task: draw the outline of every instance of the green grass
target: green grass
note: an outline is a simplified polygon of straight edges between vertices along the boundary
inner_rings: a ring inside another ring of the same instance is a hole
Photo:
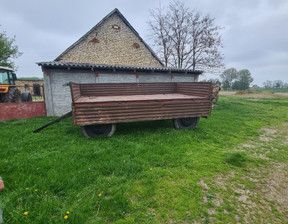
[[[118,124],[114,137],[94,140],[85,139],[82,135],[79,127],[73,126],[71,118],[49,127],[34,135],[32,131],[54,118],[40,118],[0,122],[1,131],[0,152],[0,172],[5,184],[5,189],[0,194],[0,206],[3,211],[4,223],[191,223],[195,222],[202,223],[235,223],[235,214],[242,220],[246,211],[235,198],[239,193],[235,192],[233,186],[243,185],[252,192],[257,186],[243,177],[263,167],[272,167],[270,161],[255,157],[255,149],[236,151],[243,144],[251,142],[256,145],[260,142],[259,137],[263,134],[262,127],[280,128],[283,123],[288,123],[288,116],[287,112],[288,98],[278,97],[253,101],[244,98],[225,96],[220,96],[217,107],[213,109],[212,116],[207,119],[201,119],[198,127],[193,130],[173,130],[171,121],[159,121]],[[277,152],[272,150],[268,143],[263,148],[267,156],[275,163],[288,162],[287,146],[282,144],[285,140],[285,136],[280,134],[275,137]],[[275,208],[275,215],[263,209],[261,217],[254,216],[257,224],[263,216],[272,222],[284,222],[287,217]],[[213,180],[222,175],[227,178],[226,190],[216,185]],[[66,211],[70,212],[68,219],[64,220]],[[216,199],[221,201],[221,205],[215,206]],[[255,203],[260,203],[258,198],[252,198]],[[202,186],[201,181],[206,183],[208,187]],[[230,177],[231,172],[238,174]],[[23,215],[26,210],[28,215]]]
[[[288,88],[260,88],[258,89],[250,89],[250,91],[264,91],[273,92],[288,93]]]
[[[44,101],[44,100],[43,96],[32,96],[32,100],[35,101]]]
[[[271,92],[287,93],[288,93],[288,88],[262,88],[254,89],[250,88],[249,91],[262,92],[260,91]],[[227,90],[221,89],[222,92],[236,92],[239,90],[235,90],[229,89]],[[247,89],[246,91],[248,91]]]

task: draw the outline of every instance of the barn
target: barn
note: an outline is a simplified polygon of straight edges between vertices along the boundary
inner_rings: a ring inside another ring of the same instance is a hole
[[[69,82],[88,83],[113,83],[146,82],[190,82],[197,81],[201,72],[183,69],[170,68],[164,67],[162,62],[153,51],[145,42],[118,9],[115,9],[105,17],[96,25],[77,41],[68,48],[53,61],[49,62],[39,62],[38,65],[42,67],[44,82],[44,88],[47,116],[59,116],[71,111],[71,98],[69,86]]]
[[[15,82],[15,83],[17,87],[21,92],[28,91],[29,91],[32,96],[43,96],[43,80],[39,79],[24,79],[18,78]]]

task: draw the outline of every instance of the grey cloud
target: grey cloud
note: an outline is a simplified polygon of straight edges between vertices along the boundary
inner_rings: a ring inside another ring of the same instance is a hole
[[[34,63],[40,61],[49,61],[54,59],[95,25],[114,8],[118,8],[128,20],[144,40],[150,43],[147,21],[150,15],[149,10],[159,6],[159,2],[154,0],[139,1],[127,0],[115,0],[97,1],[89,0],[81,1],[55,0],[43,1],[31,0],[21,1],[12,0],[1,2],[0,12],[1,16],[0,31],[5,30],[9,36],[16,35],[16,43],[24,54],[14,62],[19,66],[18,76],[41,76],[41,69]],[[266,79],[281,79],[287,82],[288,58],[288,0],[244,0],[240,1],[222,0],[208,0],[194,1],[185,1],[190,8],[198,10],[215,18],[215,23],[224,27],[223,34],[225,61],[227,67],[234,67],[238,69],[246,68],[250,70],[256,83],[261,85]],[[167,5],[169,0],[161,0],[161,5]]]

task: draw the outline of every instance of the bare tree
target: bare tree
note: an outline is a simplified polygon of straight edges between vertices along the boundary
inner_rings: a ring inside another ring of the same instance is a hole
[[[164,9],[163,9],[160,4],[160,7],[151,12],[152,20],[148,22],[152,31],[152,38],[154,42],[154,45],[158,46],[158,53],[161,53],[161,57],[164,62],[164,63],[167,68],[169,61],[170,56],[171,58],[172,50],[172,45],[171,40],[169,36],[170,30],[170,28],[167,23],[167,15],[163,15],[163,13]]]
[[[282,80],[275,80],[273,83],[273,88],[283,88],[284,83],[283,82]]]
[[[208,15],[202,16],[199,12],[192,10],[185,6],[183,2],[177,1],[172,1],[167,8],[160,7],[151,11],[152,20],[148,22],[151,28],[153,41],[158,53],[160,53],[162,59],[165,65],[180,68],[187,68],[195,70],[202,70],[211,72],[216,71],[224,67],[223,62],[223,57],[219,49],[223,47],[222,41],[220,33],[221,27],[214,24],[214,19]]]
[[[263,84],[265,88],[272,88],[273,86],[273,82],[269,80],[266,80]]]

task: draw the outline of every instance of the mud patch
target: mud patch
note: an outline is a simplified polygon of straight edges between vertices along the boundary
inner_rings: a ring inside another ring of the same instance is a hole
[[[256,146],[251,144],[242,144],[242,147],[245,148],[249,148],[253,149],[257,147]]]
[[[250,101],[261,101],[263,100],[257,99],[247,99]]]
[[[254,91],[238,91],[234,94],[239,95],[260,95],[258,94],[265,95],[274,95],[274,92],[264,91],[256,91],[258,92]]]
[[[217,198],[219,202],[212,202],[216,207],[220,207],[223,205],[223,201],[233,204],[237,211],[237,215],[234,215],[236,222],[245,223],[262,223],[265,221],[268,223],[267,217],[269,216],[270,221],[277,223],[277,222],[281,222],[276,215],[269,215],[278,213],[283,214],[282,218],[287,224],[288,220],[288,165],[283,163],[279,164],[276,163],[269,167],[261,167],[261,169],[252,169],[246,173],[249,174],[242,177],[243,182],[238,180],[234,181],[235,173],[233,172],[225,176],[222,174],[215,178],[211,184],[215,188],[223,190],[224,195],[215,194],[215,199]],[[215,208],[214,211],[208,210],[207,213],[215,215]],[[247,189],[251,182],[255,187]],[[226,191],[234,192],[234,194],[225,194]],[[260,217],[262,213],[263,217]]]
[[[217,222],[216,218],[220,211],[225,211],[224,214],[229,216],[233,219],[232,223],[288,223],[288,164],[275,161],[271,155],[268,157],[269,153],[282,150],[284,144],[288,144],[284,137],[288,135],[288,122],[276,128],[262,128],[258,130],[261,134],[258,140],[249,142],[245,144],[239,145],[232,151],[226,152],[233,155],[237,152],[246,154],[251,157],[264,159],[265,163],[254,168],[244,168],[245,172],[238,172],[237,169],[227,174],[220,174],[209,182],[201,180],[197,183],[202,187],[203,197],[203,203],[206,204],[210,222]],[[227,205],[233,205],[233,210],[227,210]]]
[[[219,95],[235,95],[236,92],[225,92],[227,91],[223,92],[225,91],[221,91],[220,90]]]
[[[267,136],[260,136],[260,140],[263,142],[269,142],[273,141],[273,138],[271,138]]]
[[[259,130],[264,132],[264,134],[260,136],[260,141],[265,142],[270,142],[274,140],[273,136],[274,137],[278,137],[274,135],[276,134],[274,133],[277,133],[277,130],[273,129],[266,128],[262,128]]]
[[[201,180],[197,183],[203,188],[201,189],[208,190],[209,188],[209,186],[203,181],[205,180]]]
[[[277,130],[273,129],[265,128],[261,128],[260,131],[264,131],[266,135],[269,135],[277,133]]]
[[[235,93],[235,96],[239,97],[252,98],[248,100],[257,101],[259,101],[259,98],[273,98],[275,97],[275,93],[274,92],[256,91],[258,92],[250,91],[240,91]]]
[[[264,183],[260,185],[258,185],[258,189],[261,194],[267,199],[271,201],[278,202],[274,205],[279,210],[288,214],[288,210],[285,208],[288,208],[288,165],[283,163],[279,163],[281,164],[276,164],[272,170],[271,168],[268,173],[267,178],[264,179]]]
[[[280,96],[288,96],[288,93],[274,93]]]

